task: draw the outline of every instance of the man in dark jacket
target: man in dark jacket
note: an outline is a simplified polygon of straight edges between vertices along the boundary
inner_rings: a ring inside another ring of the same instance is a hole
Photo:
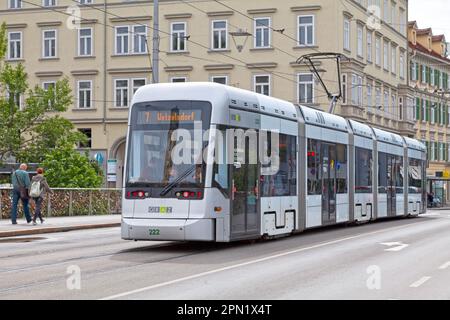
[[[23,206],[24,214],[28,224],[32,221],[29,210],[29,201],[28,197],[24,198],[21,197],[21,191],[20,193],[21,188],[26,188],[28,193],[30,186],[30,181],[28,173],[26,172],[27,168],[27,164],[21,164],[18,170],[15,171],[12,175],[12,183],[13,187],[12,194],[12,199],[11,218],[12,224],[17,224],[17,210],[19,199],[21,199]]]

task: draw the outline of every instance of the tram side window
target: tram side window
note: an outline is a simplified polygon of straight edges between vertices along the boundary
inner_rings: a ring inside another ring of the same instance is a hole
[[[378,193],[382,194],[386,194],[387,193],[388,183],[388,157],[387,153],[379,152],[378,159],[378,164],[379,168],[378,173]]]
[[[422,161],[417,159],[410,159],[409,162],[408,170],[409,182],[409,193],[412,194],[421,194],[422,192],[422,188],[424,179],[422,179],[423,170],[422,167]]]
[[[372,193],[372,173],[373,155],[371,150],[364,149],[360,148],[356,148],[355,159],[355,193]]]
[[[312,139],[308,139],[307,152],[307,181],[308,195],[320,195],[322,191],[322,182],[320,168],[320,150],[321,144],[319,141]]]
[[[396,193],[399,194],[403,194],[404,182],[404,174],[403,161],[403,157],[399,156],[395,156],[395,179]]]
[[[347,166],[348,168],[347,159],[347,146],[342,144],[337,144],[336,147],[337,152],[336,156],[336,185],[337,191],[336,189],[337,194],[343,194],[347,193],[347,173],[348,171]]]
[[[288,136],[288,156],[289,172],[288,176],[289,182],[290,195],[292,196],[296,196],[297,194],[297,137],[295,136]]]
[[[296,137],[283,134],[279,134],[279,169],[277,173],[273,175],[265,175],[261,176],[261,193],[263,197],[285,196],[296,195]],[[267,144],[268,154],[271,154],[271,136],[269,131],[268,136],[268,146]]]
[[[216,139],[215,154],[213,175],[214,179],[213,183],[215,187],[219,188],[220,191],[227,196],[229,196],[228,188],[229,184],[228,168],[227,159],[227,143],[224,141],[220,141],[226,139],[226,134],[225,130],[218,130],[218,134],[216,135]]]

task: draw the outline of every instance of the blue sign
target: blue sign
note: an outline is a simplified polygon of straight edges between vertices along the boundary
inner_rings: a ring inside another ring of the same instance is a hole
[[[102,165],[104,161],[104,156],[100,153],[96,153],[94,156],[96,161],[97,161],[99,165]]]

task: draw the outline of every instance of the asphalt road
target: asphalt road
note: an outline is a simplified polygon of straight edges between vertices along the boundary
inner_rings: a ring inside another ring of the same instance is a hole
[[[217,300],[254,299],[450,299],[450,211],[435,211],[419,218],[384,221],[360,226],[328,228],[278,240],[227,244],[156,242],[129,242],[121,240],[119,228],[79,231],[0,240],[0,299],[212,299]]]

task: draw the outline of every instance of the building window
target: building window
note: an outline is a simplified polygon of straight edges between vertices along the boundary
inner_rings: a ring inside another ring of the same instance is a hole
[[[385,22],[390,23],[390,19],[389,15],[390,11],[389,4],[389,0],[384,0],[384,18]]]
[[[92,56],[92,45],[93,41],[92,36],[92,28],[81,28],[83,29],[79,29],[78,36],[79,36],[78,47],[79,48],[78,55],[81,56]]]
[[[426,66],[422,66],[422,83],[426,83],[427,81],[427,68]]]
[[[401,32],[403,36],[404,35],[406,34],[406,24],[407,26],[406,17],[406,11],[402,8],[400,8],[400,34]]]
[[[388,91],[384,91],[384,101],[383,105],[385,114],[389,114],[389,93]]]
[[[391,20],[391,25],[393,28],[397,28],[396,23],[397,23],[396,18],[397,17],[396,12],[396,4],[395,2],[391,2],[391,15],[390,22]]]
[[[272,95],[271,94],[270,75],[255,75],[254,78],[254,92],[268,96]]]
[[[78,147],[83,149],[88,149],[92,148],[92,129],[88,128],[84,128],[82,129],[78,129],[78,131],[86,136],[86,141],[84,142],[80,142]]]
[[[434,86],[435,86],[435,69],[433,68],[431,68],[431,72],[430,70],[431,76],[430,81],[431,79],[431,85]]]
[[[172,77],[170,80],[170,82],[175,83],[183,83],[187,82],[187,78],[185,77]]]
[[[47,91],[52,90],[53,92],[53,96],[49,99],[48,104],[49,107],[51,107],[54,105],[55,101],[55,92],[56,82],[54,81],[47,81],[42,83],[42,87],[47,93]]]
[[[376,42],[375,49],[376,53],[375,60],[376,58],[375,62],[377,66],[381,66],[381,39],[380,37],[376,37]]]
[[[18,9],[22,8],[22,1],[20,0],[8,0],[9,8],[10,9]]]
[[[228,76],[212,76],[211,78],[211,82],[220,84],[224,85],[228,85]]]
[[[227,21],[225,20],[222,20],[218,21],[212,21],[212,49],[215,50],[224,50],[228,48],[228,40],[227,33],[228,35],[227,26]]]
[[[172,52],[179,52],[186,51],[186,23],[184,22],[177,22],[175,23],[171,23],[171,36],[172,34],[171,48],[170,48]]]
[[[350,43],[350,21],[348,18],[344,18],[344,49],[349,51],[351,50]]]
[[[94,0],[79,0],[80,4],[93,4],[94,2]]]
[[[352,104],[355,105],[361,106],[362,104],[362,92],[363,88],[362,77],[354,74],[352,74],[352,91],[351,89],[352,95]]]
[[[413,81],[417,81],[417,63],[413,62],[411,62],[411,80]]]
[[[397,69],[397,48],[393,46],[391,48],[391,72],[394,74],[398,73],[397,72],[396,67]]]
[[[126,26],[116,27],[116,54],[130,54],[128,53],[140,54],[147,53],[147,45],[146,41],[147,33],[147,26],[135,25],[137,26]],[[132,38],[130,36],[129,30],[132,30]],[[132,39],[132,45],[129,44]]]
[[[401,51],[399,60],[400,66],[399,66],[400,68],[400,76],[401,78],[405,78],[405,56],[403,51],[402,53]]]
[[[392,116],[398,116],[397,100],[396,95],[392,95],[391,98],[391,108],[393,112],[394,113],[390,115]]]
[[[372,100],[372,86],[371,84],[367,84],[367,105],[368,111],[371,111],[373,101]]]
[[[384,69],[387,71],[389,71],[389,43],[385,41],[384,44],[384,50],[383,48],[384,56]]]
[[[347,102],[347,76],[348,75],[344,74],[342,76],[342,104],[344,104],[344,106]]]
[[[43,0],[43,6],[47,7],[56,6],[56,0]]]
[[[22,57],[22,32],[9,32],[8,35],[8,59],[21,59]]]
[[[428,115],[427,114],[427,110],[426,101],[423,99],[421,99],[422,107],[422,111],[421,116],[422,114],[421,118],[423,122],[426,122],[427,120]]]
[[[147,38],[147,27],[143,25],[137,25],[132,27],[133,33],[133,53],[136,54],[142,54],[147,53],[147,42],[146,44]]]
[[[271,19],[269,18],[256,18],[254,28],[255,28],[254,47],[257,48],[269,48],[271,44],[271,34],[270,30],[271,26]]]
[[[312,74],[299,74],[298,77],[298,102],[301,103],[314,103],[314,78]]]
[[[373,49],[372,40],[372,33],[368,31],[367,34],[367,60],[368,62],[372,62],[372,53]]]
[[[315,21],[314,22],[315,18],[313,15],[309,15],[305,16],[299,16],[298,19],[298,44],[301,46],[309,46],[314,45],[315,41],[314,37]]]
[[[57,31],[55,30],[47,30],[43,31],[43,57],[46,58],[53,58],[57,56]]]
[[[129,80],[127,79],[116,79],[115,82],[115,107],[123,108],[127,108],[129,104]]]
[[[357,30],[357,55],[362,58],[363,56],[363,27],[360,25],[358,25]]]
[[[82,81],[78,81],[78,108],[82,109],[91,108],[92,106],[92,81],[88,80],[84,80]]]
[[[378,109],[382,108],[381,99],[381,89],[379,84],[377,84],[376,91],[376,108]]]
[[[144,78],[138,78],[136,79],[132,79],[132,88],[133,96],[139,88],[146,85],[146,79]]]

